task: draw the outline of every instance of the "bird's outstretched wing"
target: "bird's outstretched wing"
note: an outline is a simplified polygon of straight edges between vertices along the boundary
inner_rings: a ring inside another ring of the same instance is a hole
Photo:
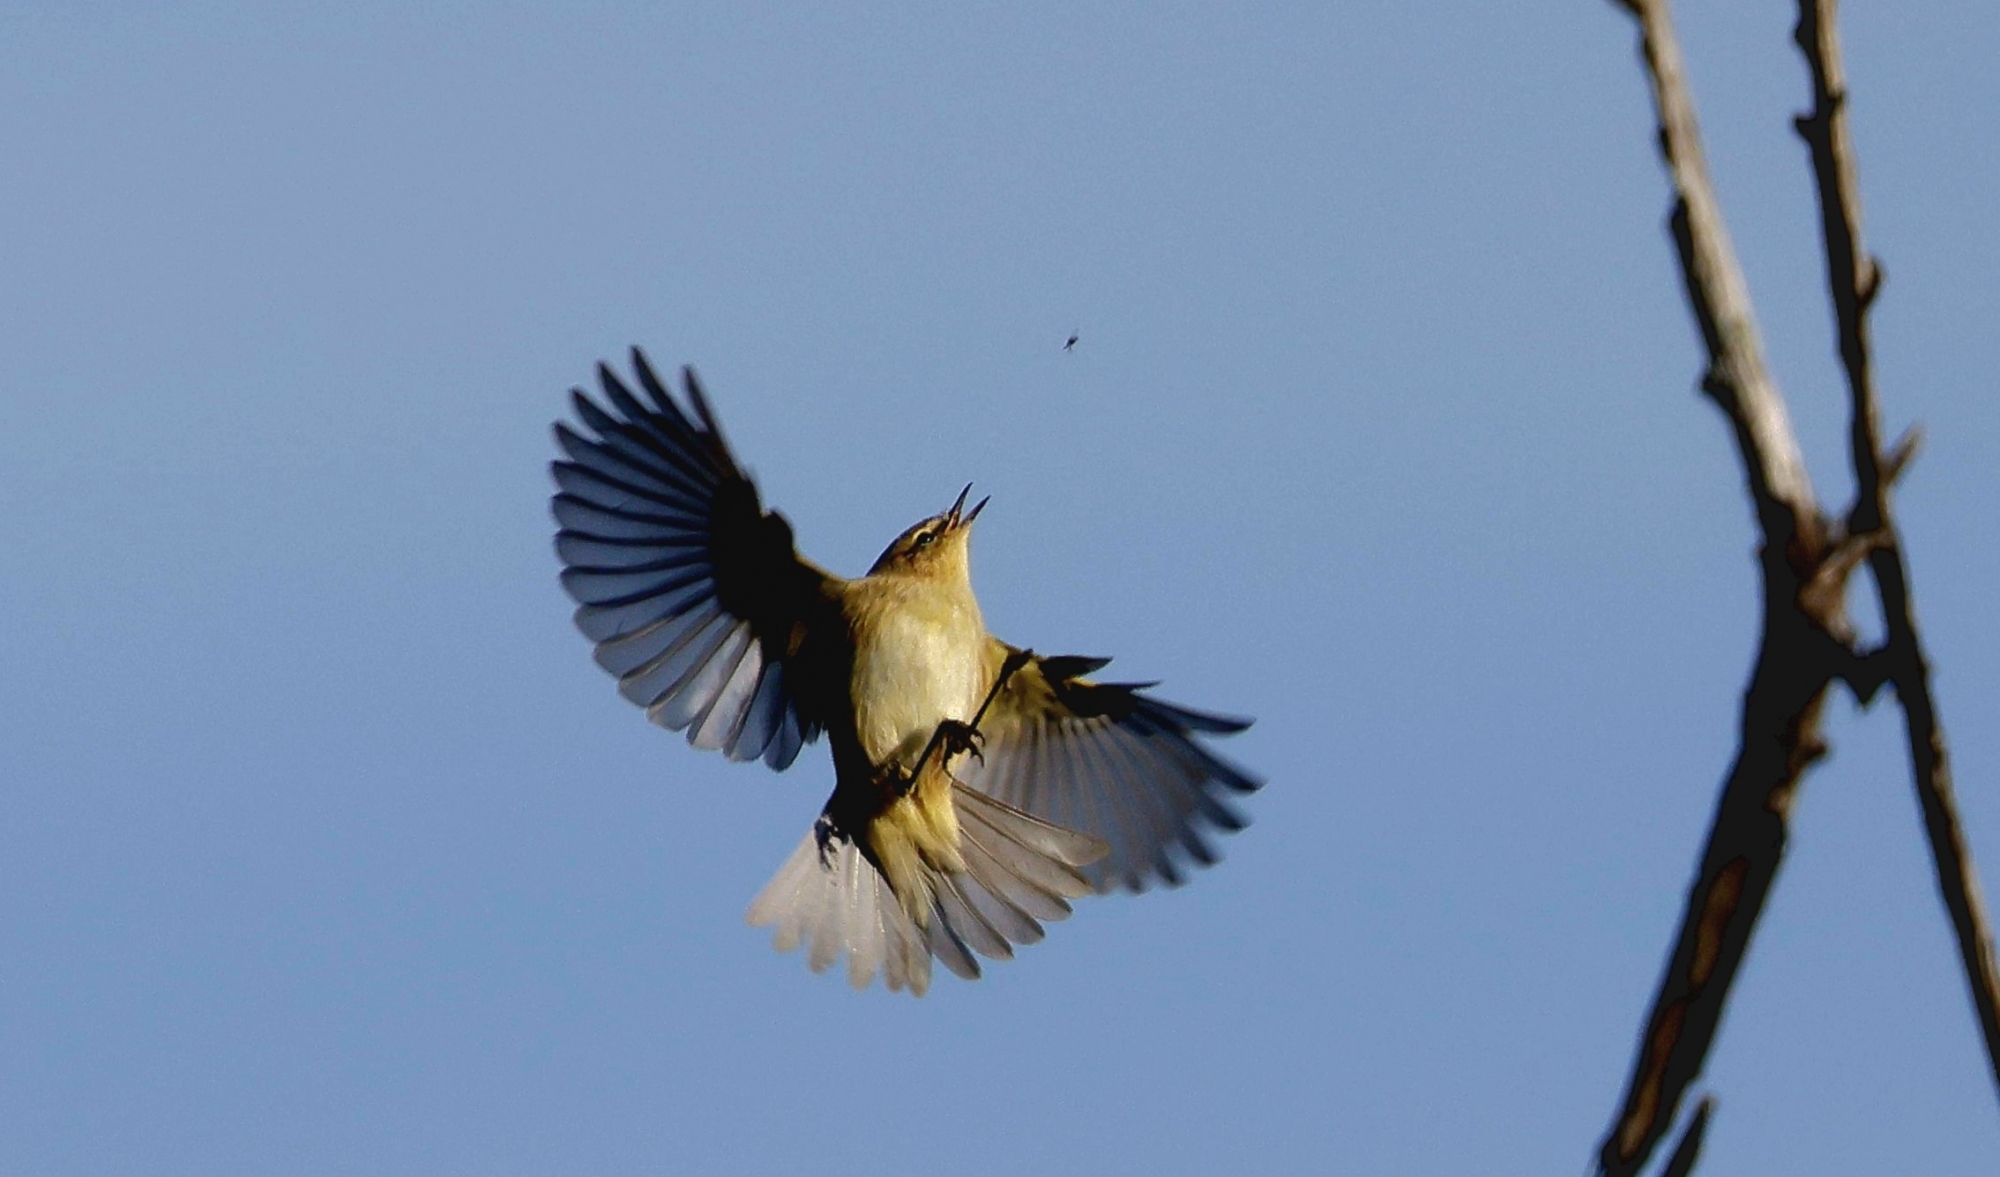
[[[1238,733],[1251,722],[1192,710],[1144,694],[1151,683],[1096,683],[1082,677],[1105,666],[1109,658],[1033,657],[1004,684],[979,726],[985,737],[982,759],[964,756],[952,768],[959,781],[1041,820],[1105,840],[1111,853],[1083,870],[1097,890],[1144,890],[1156,878],[1174,886],[1183,880],[1183,861],[1206,866],[1218,860],[1205,831],[1235,832],[1248,824],[1224,799],[1228,794],[1254,792],[1263,782],[1209,751],[1197,737]],[[994,639],[988,661],[996,671],[1014,648]]]
[[[761,507],[756,489],[734,460],[691,368],[682,370],[691,413],[679,406],[636,347],[632,366],[650,403],[644,405],[605,364],[597,370],[607,410],[576,388],[573,403],[586,435],[558,422],[554,434],[567,459],[551,463],[559,492],[552,500],[562,584],[579,603],[574,622],[595,644],[595,660],[618,679],[620,692],[662,727],[687,731],[690,744],[784,770],[824,726],[826,714],[812,687],[815,631],[824,642],[829,620],[838,618],[839,581],[797,555],[788,522]]]

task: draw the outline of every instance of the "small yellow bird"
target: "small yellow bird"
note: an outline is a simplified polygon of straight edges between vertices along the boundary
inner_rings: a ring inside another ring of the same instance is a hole
[[[981,973],[973,954],[1007,959],[1084,894],[1182,881],[1183,862],[1214,863],[1204,830],[1237,831],[1246,822],[1223,798],[1262,783],[1206,749],[1195,735],[1241,732],[1249,722],[1187,709],[1144,694],[1150,683],[1097,683],[1085,678],[1109,659],[1038,656],[989,636],[970,585],[969,534],[987,500],[965,509],[969,485],[949,509],[903,531],[862,578],[840,579],[798,556],[785,517],[762,508],[756,488],[734,460],[692,369],[682,370],[690,412],[677,403],[636,347],[631,356],[646,405],[604,364],[597,371],[607,409],[576,388],[572,401],[587,435],[557,422],[554,436],[568,459],[552,462],[562,584],[579,604],[574,620],[625,697],[694,745],[782,770],[823,733],[830,742],[837,784],[812,830],[751,905],[749,923],[774,926],[780,951],[808,944],[808,965],[821,972],[845,953],[850,982],[863,989],[879,973],[891,990],[927,991],[933,957],[968,980]]]

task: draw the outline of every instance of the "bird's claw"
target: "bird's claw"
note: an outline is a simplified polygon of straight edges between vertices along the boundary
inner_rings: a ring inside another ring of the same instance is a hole
[[[892,764],[883,766],[878,770],[878,787],[885,785],[889,794],[896,798],[908,797],[914,790],[917,778],[915,773]]]
[[[977,728],[960,720],[948,718],[940,721],[937,731],[940,749],[947,761],[952,756],[962,753],[969,753],[983,765],[984,761],[983,754],[984,733]]]

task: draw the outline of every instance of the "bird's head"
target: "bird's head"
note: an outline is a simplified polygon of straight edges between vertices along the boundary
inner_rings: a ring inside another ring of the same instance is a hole
[[[964,505],[972,485],[968,483],[948,510],[912,525],[885,549],[868,574],[893,573],[930,578],[952,578],[969,582],[969,543],[971,525],[989,500],[984,498],[967,511]]]

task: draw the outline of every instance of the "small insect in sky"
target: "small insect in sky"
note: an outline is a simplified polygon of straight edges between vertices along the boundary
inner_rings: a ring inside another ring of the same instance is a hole
[[[1068,352],[1073,350],[1079,340],[1079,332],[1073,331],[1068,337],[1063,347],[1064,352]]]

